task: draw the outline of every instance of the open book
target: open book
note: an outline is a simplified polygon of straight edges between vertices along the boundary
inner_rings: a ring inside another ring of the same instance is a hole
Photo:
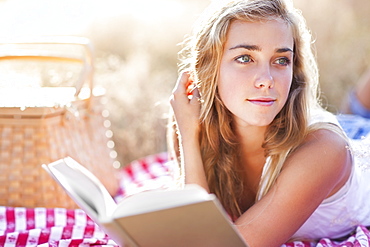
[[[105,188],[92,173],[69,157],[42,166],[66,191],[77,204],[82,209],[120,246],[164,247],[169,246],[221,247],[228,246],[238,247],[247,246],[215,196],[206,192],[203,188],[195,185],[187,185],[184,189],[170,190],[156,190],[138,193],[127,197],[117,204]]]

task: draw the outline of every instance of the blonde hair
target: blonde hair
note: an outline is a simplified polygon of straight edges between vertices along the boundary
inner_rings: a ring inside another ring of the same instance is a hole
[[[219,96],[217,84],[218,78],[218,72],[229,27],[234,20],[238,20],[251,22],[272,20],[278,18],[283,20],[290,26],[293,33],[294,45],[293,77],[292,84],[286,104],[267,129],[263,146],[266,155],[269,159],[262,177],[257,197],[260,198],[268,192],[278,176],[287,157],[299,146],[310,131],[308,127],[309,107],[318,106],[317,99],[318,71],[316,62],[311,47],[311,37],[301,13],[292,6],[292,2],[281,0],[240,0],[225,2],[213,10],[208,9],[194,30],[194,34],[185,41],[185,46],[181,53],[181,59],[180,70],[188,70],[192,72],[202,97],[201,116],[200,115],[201,128],[200,141],[202,157],[209,187],[212,193],[216,194],[224,207],[233,218],[239,217],[242,212],[239,203],[243,193],[243,179],[241,175],[239,161],[239,146],[232,125],[232,115],[224,105]]]

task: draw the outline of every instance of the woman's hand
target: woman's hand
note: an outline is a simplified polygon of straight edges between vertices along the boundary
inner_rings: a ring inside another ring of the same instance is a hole
[[[200,101],[200,95],[198,89],[196,88],[189,72],[183,72],[179,77],[170,100],[171,105],[175,116],[176,123],[180,133],[181,164],[185,172],[185,183],[189,184],[197,184],[209,191],[200,150],[199,138],[200,126],[200,110],[201,106]]]
[[[198,136],[199,132],[200,103],[200,96],[199,92],[194,83],[189,72],[183,72],[179,77],[176,85],[173,91],[170,99],[170,103],[172,107],[180,134],[182,139],[183,140],[187,138],[193,138]]]

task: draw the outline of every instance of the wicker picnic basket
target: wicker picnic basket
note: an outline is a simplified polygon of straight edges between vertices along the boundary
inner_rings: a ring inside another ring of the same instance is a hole
[[[5,47],[0,55],[0,62],[7,61],[33,60],[52,61],[59,63],[70,62],[79,64],[82,68],[78,79],[72,86],[36,87],[30,86],[0,85],[0,99],[9,98],[0,104],[0,205],[5,206],[40,207],[53,207],[76,208],[77,206],[61,188],[40,166],[68,156],[74,158],[97,176],[112,195],[117,192],[118,186],[117,171],[114,167],[116,162],[113,155],[111,134],[103,102],[104,94],[93,93],[93,74],[94,66],[92,46],[88,39],[77,37],[43,37],[45,38],[22,41],[16,41],[0,43],[0,47]],[[40,46],[67,45],[80,47],[83,54],[77,58],[71,55],[49,54],[55,52],[52,48],[45,52]],[[13,46],[23,46],[37,45],[37,51],[23,48],[15,50]]]

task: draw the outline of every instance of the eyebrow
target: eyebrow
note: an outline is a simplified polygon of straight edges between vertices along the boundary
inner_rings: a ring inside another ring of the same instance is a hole
[[[229,48],[229,50],[240,49],[246,49],[252,51],[260,51],[262,50],[260,46],[254,45],[249,45],[239,44],[241,45],[237,45],[233,47]]]
[[[276,52],[279,53],[291,52],[294,53],[294,51],[292,49],[288,48],[279,48],[281,49],[276,49]]]
[[[228,49],[230,50],[239,49],[246,49],[252,51],[262,51],[262,48],[260,46],[256,45],[248,45],[241,44],[232,47]],[[276,52],[279,53],[291,52],[294,53],[292,49],[288,48],[280,48],[276,49]]]

